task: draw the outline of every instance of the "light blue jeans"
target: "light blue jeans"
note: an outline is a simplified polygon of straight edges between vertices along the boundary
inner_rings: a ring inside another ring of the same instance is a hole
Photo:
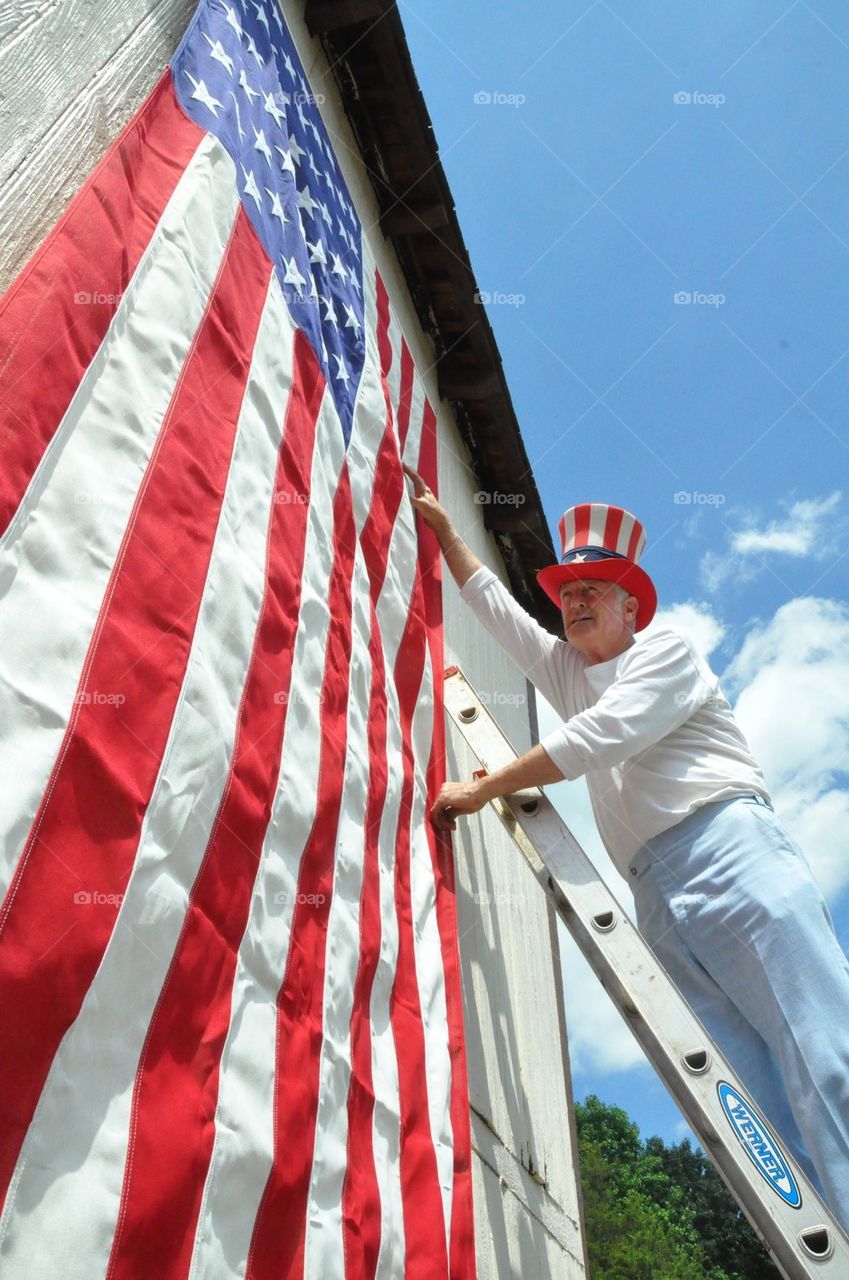
[[[639,929],[726,1059],[844,1229],[849,1231],[849,963],[838,942],[828,908],[799,846],[791,839],[770,805],[757,796],[743,796],[705,806],[645,844],[631,861],[629,880],[634,894]]]

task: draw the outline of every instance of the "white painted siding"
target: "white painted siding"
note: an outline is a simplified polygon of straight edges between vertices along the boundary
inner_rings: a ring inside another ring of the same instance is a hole
[[[552,956],[548,905],[496,819],[488,812],[464,823],[457,836],[458,908],[473,1137],[475,1213],[480,1280],[535,1277],[541,1280],[576,1280],[584,1275],[567,1073],[558,999],[559,960]],[[16,232],[0,240],[0,291],[8,286],[157,80],[173,52],[195,7],[191,0],[16,0],[0,10],[0,75],[4,88],[0,117],[0,219]],[[391,296],[433,405],[439,406],[431,346],[418,326],[394,252],[377,231],[377,206],[319,43],[309,37],[302,20],[303,4],[286,1],[283,8],[315,91],[328,95],[322,110],[331,133],[345,140],[337,155],[365,227],[371,226],[372,249]],[[446,583],[446,635],[449,658],[459,663],[479,690],[518,695],[515,705],[499,705],[499,719],[519,751],[532,743],[525,682],[462,605],[450,576]],[[471,500],[476,486],[448,404],[439,407],[440,470],[444,500],[479,556],[503,574],[493,539],[482,528],[481,509]],[[474,766],[462,746],[449,739],[449,776],[467,777]]]

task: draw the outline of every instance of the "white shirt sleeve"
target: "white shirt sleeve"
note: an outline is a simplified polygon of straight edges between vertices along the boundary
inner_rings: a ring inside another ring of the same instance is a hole
[[[569,699],[568,687],[564,687],[564,655],[560,654],[559,663],[555,656],[559,648],[567,647],[572,653],[565,655],[566,663],[574,660],[575,653],[565,640],[559,640],[542,627],[518,603],[492,570],[484,565],[472,574],[460,590],[460,596],[471,608],[481,623],[546,699],[557,708],[575,711],[574,702]]]
[[[590,769],[615,766],[649,748],[687,721],[714,692],[685,640],[671,629],[663,629],[643,639],[624,653],[617,676],[591,707],[573,716],[560,728],[541,739],[541,745],[566,779],[573,780]]]

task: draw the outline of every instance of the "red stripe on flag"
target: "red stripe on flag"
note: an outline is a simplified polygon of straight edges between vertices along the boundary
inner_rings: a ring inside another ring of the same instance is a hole
[[[387,290],[379,274],[375,271],[374,275],[376,300],[377,320],[377,340],[383,381],[385,386],[387,376],[392,364],[393,354],[389,332],[389,302]]]
[[[0,533],[5,531],[110,324],[122,294],[135,271],[167,203],[204,134],[181,110],[173,93],[170,71],[166,71],[137,114],[124,129],[63,216],[0,301],[0,350],[4,351],[0,405],[5,423],[0,441],[4,463],[0,478]]]
[[[440,937],[445,985],[451,1068],[451,1100],[450,1104],[454,1157],[454,1175],[450,1229],[449,1280],[475,1280],[475,1256],[468,1084],[462,1009],[462,984],[458,939],[455,880],[452,845],[449,833],[438,835],[428,817],[426,825],[434,873],[437,921]],[[433,673],[435,718],[432,749],[427,768],[428,812],[445,780],[444,675],[444,643],[442,593],[442,557],[436,537],[430,529],[421,526],[419,560],[426,625]],[[417,469],[434,493],[438,494],[436,417],[430,405],[426,403],[419,457]]]
[[[412,747],[412,721],[421,690],[427,644],[421,566],[418,562],[407,624],[393,672],[399,700],[403,747],[403,780],[395,854],[395,899],[399,938],[398,959],[389,1007],[398,1064],[401,1127],[400,1166],[406,1248],[406,1276],[418,1280],[444,1280],[448,1265],[443,1208],[435,1151],[430,1127],[426,1079],[423,1073],[425,1042],[417,979],[410,877],[411,849],[411,816],[416,764]]]
[[[412,357],[405,341],[402,337],[401,350],[401,376],[398,413],[397,412],[399,450],[402,457],[409,426],[411,407],[414,369]]]
[[[362,887],[360,901],[360,951],[351,1024],[351,1079],[348,1097],[348,1127],[346,1169],[342,1193],[342,1219],[346,1275],[362,1280],[374,1280],[381,1238],[381,1209],[373,1146],[373,1104],[371,996],[379,958],[382,931],[380,910],[379,843],[380,823],[387,792],[388,773],[386,761],[387,709],[385,690],[385,667],[373,598],[371,609],[371,633],[369,649],[372,671],[368,732],[370,771],[366,813]]]
[[[323,1029],[323,996],[328,922],[332,895],[335,847],[341,804],[347,742],[347,712],[352,624],[352,578],[356,532],[353,517],[350,481],[346,462],[340,476],[333,507],[333,564],[327,601],[330,619],[320,700],[321,748],[316,816],[302,855],[286,967],[277,1002],[277,1058],[275,1067],[274,1156],[253,1229],[245,1280],[300,1280],[303,1270],[306,1210],[313,1155],[319,1087],[319,1068]]]
[[[118,1229],[113,1241],[107,1280],[134,1280],[139,1274],[173,1280],[188,1274],[205,1177],[212,1151],[221,1054],[228,1029],[239,945],[248,923],[252,892],[277,788],[300,600],[308,508],[302,497],[309,491],[316,423],[326,384],[305,336],[295,336],[294,373],[269,520],[266,585],[248,673],[242,694],[229,775],[201,867],[193,887],[185,923],[146,1038],[135,1086]]]
[[[0,1008],[0,1196],[4,1196],[25,1134],[59,1042],[77,1014],[112,933],[178,699],[205,582],[257,328],[272,268],[244,212],[239,213],[207,306],[138,493],[89,648],[77,696],[94,700],[76,702],[53,771],[0,915]],[[74,905],[79,891],[91,895],[90,903]]]
[[[575,526],[573,546],[577,549],[588,545],[591,516],[591,504],[579,504],[575,509]]]
[[[360,1280],[374,1280],[381,1237],[381,1210],[373,1150],[373,1120],[374,1100],[372,1072],[371,995],[380,952],[381,936],[379,862],[379,837],[388,779],[386,760],[387,715],[385,662],[375,607],[383,584],[392,532],[405,489],[390,412],[376,467],[372,503],[361,541],[371,586],[371,631],[369,648],[372,670],[368,731],[370,770],[365,826],[363,877],[360,905],[360,953],[351,1024],[351,1082],[349,1087],[347,1162],[342,1201],[344,1248],[347,1274]]]

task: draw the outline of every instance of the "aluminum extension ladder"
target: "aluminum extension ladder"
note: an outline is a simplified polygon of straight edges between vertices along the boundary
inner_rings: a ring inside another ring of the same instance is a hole
[[[558,814],[538,787],[491,802],[553,905],[670,1092],[785,1280],[849,1280],[849,1241],[760,1114],[697,1019]],[[460,670],[454,665],[445,671],[444,703],[453,722],[483,767],[475,776],[496,771],[516,759],[516,752]]]

